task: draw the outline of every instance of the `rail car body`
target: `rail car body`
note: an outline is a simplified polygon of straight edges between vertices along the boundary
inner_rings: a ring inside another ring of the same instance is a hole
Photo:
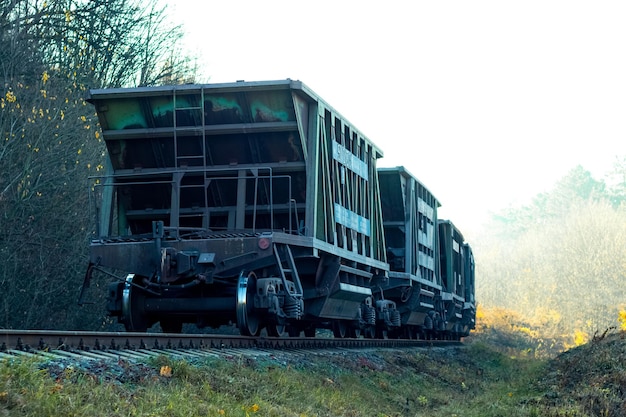
[[[400,318],[399,336],[409,337],[431,335],[459,338],[468,335],[475,323],[474,278],[474,262],[470,247],[456,227],[450,221],[438,219],[437,209],[441,204],[428,189],[404,167],[378,168],[386,246],[389,267],[388,278],[379,283],[380,293],[377,298],[391,301]]]
[[[108,174],[99,179],[94,193],[98,227],[90,246],[90,258],[84,288],[88,287],[92,271],[98,270],[115,277],[108,289],[107,311],[130,331],[145,331],[158,321],[165,332],[179,332],[184,323],[216,327],[233,322],[243,335],[257,335],[265,328],[268,335],[314,335],[317,328],[330,328],[336,337],[377,336],[425,331],[458,331],[448,323],[459,317],[444,310],[448,296],[439,274],[436,200],[411,176],[410,184],[418,184],[407,204],[387,208],[386,198],[401,198],[387,179],[390,175],[406,180],[404,168],[377,171],[376,163],[383,151],[299,80],[278,81],[93,90],[88,99],[96,108],[108,152]],[[466,285],[451,295],[462,298],[461,317],[466,309]],[[402,262],[398,261],[402,243],[405,249]],[[398,224],[406,220],[410,233]],[[392,248],[385,244],[386,239],[394,242]]]
[[[442,281],[442,309],[445,313],[444,320],[445,326],[443,330],[454,334],[465,335],[474,328],[476,311],[475,296],[475,285],[474,260],[471,248],[464,240],[463,236],[450,220],[439,220],[440,270]]]

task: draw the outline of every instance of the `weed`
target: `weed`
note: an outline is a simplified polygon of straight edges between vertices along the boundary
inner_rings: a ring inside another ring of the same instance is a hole
[[[504,353],[485,343],[475,342],[465,346],[447,349],[436,348],[303,357],[285,353],[270,357],[239,357],[185,361],[164,356],[142,363],[40,361],[32,359],[0,360],[0,415],[46,416],[51,415],[78,416],[203,416],[246,417],[277,416],[315,417],[338,416],[390,417],[426,415],[475,417],[506,416],[516,417],[605,415],[610,417],[624,415],[622,387],[626,385],[626,350],[621,337],[608,334],[601,339],[575,349],[551,361]]]

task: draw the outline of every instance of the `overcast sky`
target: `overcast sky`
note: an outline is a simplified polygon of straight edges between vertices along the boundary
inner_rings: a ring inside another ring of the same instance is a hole
[[[176,20],[183,23],[190,48],[201,57],[205,82],[221,82],[271,80],[290,78],[303,81],[381,148],[386,156],[378,162],[382,166],[405,165],[441,202],[440,216],[454,221],[470,239],[489,213],[513,205],[528,203],[534,195],[546,191],[578,164],[591,171],[597,179],[602,179],[617,157],[626,155],[626,1],[452,1],[327,1],[251,0],[205,1],[181,0],[168,2]]]

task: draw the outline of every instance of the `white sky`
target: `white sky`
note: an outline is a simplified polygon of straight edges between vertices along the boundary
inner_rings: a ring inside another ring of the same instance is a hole
[[[233,0],[207,1],[181,0],[169,2],[176,21],[183,23],[191,47],[202,57],[204,80],[209,82],[258,81],[290,78],[303,81],[381,148],[386,153],[379,166],[404,165],[441,200],[440,218],[450,218],[470,240],[488,214],[509,206],[528,203],[533,196],[547,190],[579,163],[602,180],[617,157],[626,155],[626,1],[553,1],[547,0],[441,1],[263,0]]]

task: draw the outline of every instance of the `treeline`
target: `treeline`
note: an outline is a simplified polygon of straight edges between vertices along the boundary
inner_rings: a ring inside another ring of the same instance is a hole
[[[93,227],[89,198],[90,176],[103,174],[104,150],[93,108],[84,101],[88,88],[132,86],[191,82],[194,76],[194,61],[179,53],[183,33],[181,27],[170,24],[165,10],[157,0],[7,0],[0,3],[0,172],[0,328],[50,328],[93,329],[106,324],[101,307],[77,311],[76,303],[86,266],[88,242]]]
[[[485,233],[476,244],[477,274],[477,299],[486,307],[501,307],[520,313],[548,338],[570,338],[571,342],[579,343],[618,324],[619,313],[626,305],[626,158],[616,161],[613,172],[603,180],[595,180],[591,174],[580,166],[572,170],[548,192],[539,195],[528,205],[509,209],[495,215]]]

